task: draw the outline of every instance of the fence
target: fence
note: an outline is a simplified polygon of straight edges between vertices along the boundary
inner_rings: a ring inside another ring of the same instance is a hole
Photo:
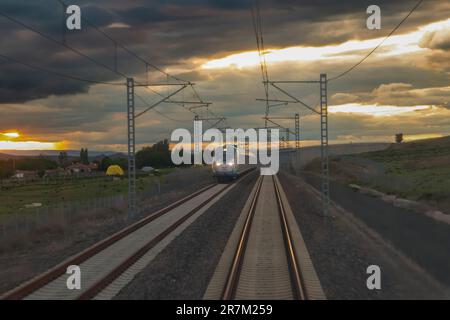
[[[25,208],[13,214],[8,214],[0,215],[0,242],[7,240],[11,240],[12,237],[23,237],[33,233],[58,232],[62,233],[64,237],[71,237],[73,232],[77,232],[69,226],[81,221],[87,222],[99,219],[113,219],[119,221],[124,221],[127,217],[127,197],[121,193],[117,195],[78,201],[71,201],[55,203],[55,205],[42,207]],[[144,214],[152,211],[154,204],[162,199],[161,198],[166,195],[173,194],[173,198],[192,192],[204,186],[212,181],[210,173],[206,170],[183,169],[185,170],[178,170],[168,175],[155,180],[150,186],[138,193],[138,214]],[[170,200],[170,197],[165,197]]]

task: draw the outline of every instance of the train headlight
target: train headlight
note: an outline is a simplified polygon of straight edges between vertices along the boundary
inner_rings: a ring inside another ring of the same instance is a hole
[[[229,162],[228,165],[229,166],[233,166],[235,164],[233,162]]]
[[[222,164],[219,162],[215,162],[215,166],[220,166]]]

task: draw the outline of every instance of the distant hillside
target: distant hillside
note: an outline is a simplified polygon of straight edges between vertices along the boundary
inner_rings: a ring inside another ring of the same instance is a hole
[[[0,160],[6,160],[10,159],[17,158],[17,156],[7,154],[1,153],[0,154]]]
[[[392,144],[385,150],[361,153],[356,155],[338,156],[332,157],[330,163],[330,173],[335,178],[350,183],[362,184],[386,193],[412,200],[427,202],[450,214],[450,136],[445,137],[415,141],[399,144]],[[320,162],[310,164],[309,170],[320,172]]]
[[[411,162],[410,165],[420,160],[440,158],[441,159],[450,157],[450,136],[445,136],[447,137],[420,140],[399,144],[393,144],[388,148],[384,150],[364,154],[363,156],[376,161],[395,163],[397,161],[404,161]],[[430,163],[423,165],[431,165]]]
[[[68,154],[69,160],[74,160],[79,158],[80,152],[79,150],[16,150],[10,150],[0,153],[0,160],[3,160],[15,158],[31,158],[42,157],[53,160],[57,161],[60,152],[65,152]],[[121,158],[125,158],[127,156],[124,154],[119,152],[109,151],[89,151],[89,159],[92,161],[96,160],[100,160],[106,156],[107,156],[113,159]]]

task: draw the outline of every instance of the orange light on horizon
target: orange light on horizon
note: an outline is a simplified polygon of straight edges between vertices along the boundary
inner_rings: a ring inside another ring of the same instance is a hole
[[[20,134],[17,132],[9,132],[5,133],[1,133],[1,135],[11,138],[16,138],[20,137]]]
[[[13,141],[7,140],[5,141],[0,141],[0,151],[13,150],[23,150],[27,151],[34,150],[65,150],[66,145],[65,142],[50,142],[28,141]]]
[[[329,107],[329,112],[333,114],[336,113],[346,113],[350,114],[352,113],[369,115],[377,117],[382,117],[400,115],[409,113],[417,111],[428,110],[433,109],[433,106],[418,106],[404,107],[400,106],[378,105],[350,104],[337,105]]]

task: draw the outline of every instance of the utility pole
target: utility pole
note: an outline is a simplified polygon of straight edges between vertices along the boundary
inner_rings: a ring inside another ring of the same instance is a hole
[[[270,100],[271,102],[275,102],[293,104],[298,104],[307,109],[319,115],[320,117],[321,156],[321,187],[323,211],[323,216],[329,216],[330,193],[329,182],[329,141],[328,118],[328,103],[327,86],[328,82],[326,74],[320,74],[320,80],[304,81],[268,81],[266,82],[289,98],[289,100]],[[280,87],[280,84],[320,84],[320,110],[318,111],[288,92],[284,89]],[[299,117],[296,113],[295,119],[296,123],[296,143],[296,147],[300,148],[300,128]]]
[[[327,74],[320,74],[320,107],[321,129],[321,151],[322,173],[322,190],[323,212],[325,216],[329,215],[330,192],[329,187],[329,155],[328,144],[329,140],[328,131],[328,106],[327,83]]]
[[[128,140],[128,219],[132,218],[136,213],[137,209],[136,200],[136,174],[135,151],[135,113],[134,78],[127,78],[127,118]]]
[[[298,151],[300,148],[300,116],[297,112],[297,114],[295,114],[295,147]]]

